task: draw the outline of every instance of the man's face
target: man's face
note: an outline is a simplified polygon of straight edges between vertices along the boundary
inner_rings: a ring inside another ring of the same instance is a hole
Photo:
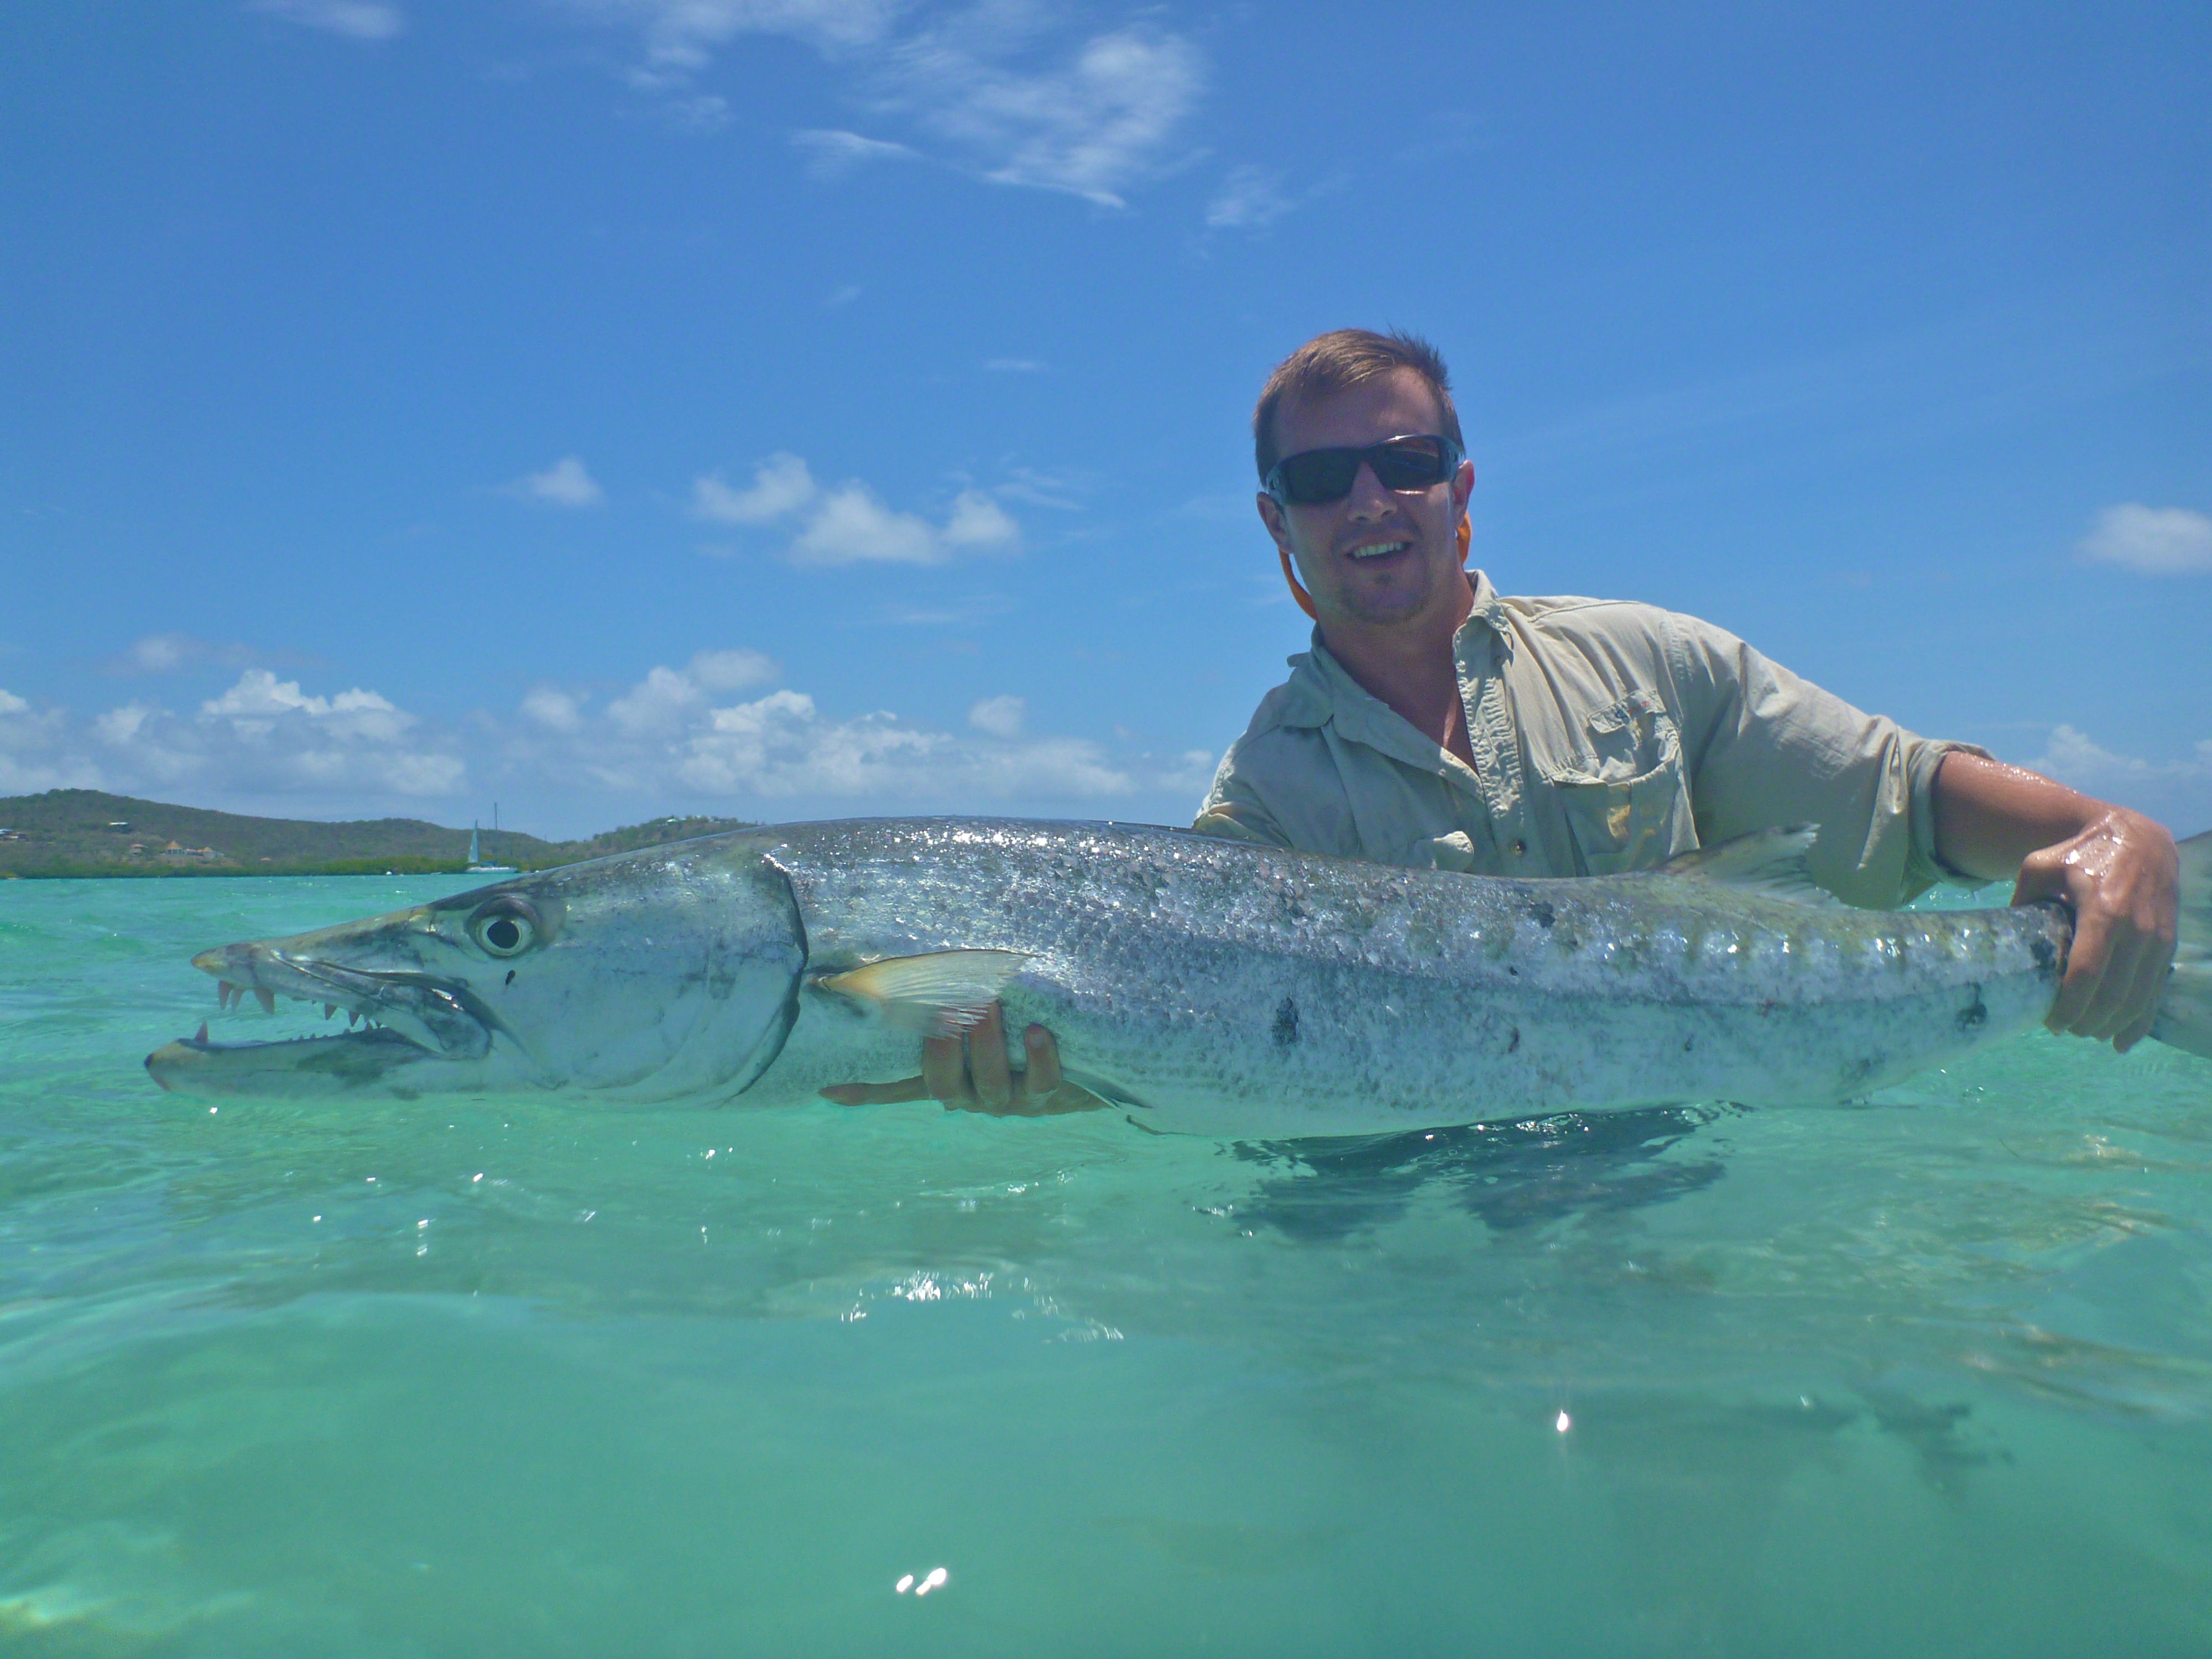
[[[1349,495],[1335,503],[1282,505],[1261,492],[1258,509],[1273,538],[1292,558],[1324,624],[1340,620],[1389,627],[1458,611],[1467,594],[1456,532],[1473,486],[1473,466],[1463,462],[1451,480],[1421,491],[1392,491],[1381,485],[1370,467],[1362,465]],[[1279,454],[1286,456],[1316,448],[1366,447],[1395,436],[1441,432],[1442,411],[1428,385],[1413,370],[1401,368],[1317,400],[1285,400],[1275,415]]]

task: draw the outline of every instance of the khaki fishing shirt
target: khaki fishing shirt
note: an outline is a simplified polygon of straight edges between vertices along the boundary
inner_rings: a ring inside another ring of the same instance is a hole
[[[1290,658],[1291,678],[1265,696],[1248,729],[1224,756],[1194,828],[1203,833],[1400,866],[1505,876],[1559,877],[1608,874],[1654,866],[1682,852],[1771,826],[1817,823],[1821,830],[1807,862],[1816,881],[1850,904],[1893,908],[1951,873],[1936,858],[1930,790],[1942,754],[1973,746],[1926,740],[1861,711],[1790,673],[1720,628],[1646,605],[1577,598],[1503,598],[1474,571],[1474,609],[1453,641],[1472,769],[1356,683],[1315,635],[1311,651]]]

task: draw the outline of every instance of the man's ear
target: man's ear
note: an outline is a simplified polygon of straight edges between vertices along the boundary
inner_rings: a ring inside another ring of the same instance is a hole
[[[1256,495],[1256,507],[1264,525],[1279,549],[1287,552],[1291,545],[1287,527],[1283,518],[1282,508],[1273,497],[1263,490]]]

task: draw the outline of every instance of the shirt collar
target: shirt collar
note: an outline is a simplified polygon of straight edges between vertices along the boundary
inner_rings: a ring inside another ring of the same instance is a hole
[[[1441,750],[1394,710],[1360,685],[1326,647],[1317,624],[1313,631],[1309,651],[1288,658],[1292,672],[1276,719],[1286,726],[1319,727],[1334,722],[1340,734],[1424,769],[1443,773],[1455,769]],[[1469,657],[1476,651],[1485,631],[1495,636],[1499,654],[1510,654],[1511,636],[1500,598],[1483,571],[1469,571],[1474,607],[1455,636],[1454,647],[1463,683]]]

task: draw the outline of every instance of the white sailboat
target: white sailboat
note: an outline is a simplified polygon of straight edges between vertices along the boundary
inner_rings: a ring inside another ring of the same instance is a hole
[[[471,834],[466,870],[466,873],[514,873],[517,866],[483,863],[481,860],[480,842],[480,828],[477,821],[472,821]]]

